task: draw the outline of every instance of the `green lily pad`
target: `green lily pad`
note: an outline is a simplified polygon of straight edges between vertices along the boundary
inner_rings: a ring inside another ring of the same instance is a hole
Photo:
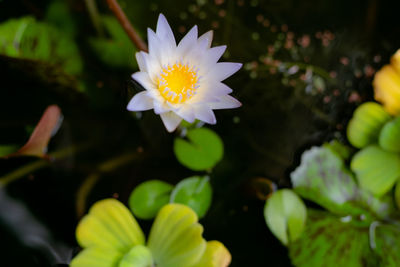
[[[171,192],[174,187],[168,183],[158,180],[151,180],[143,183],[136,187],[131,194],[129,200],[129,206],[132,211],[136,217],[143,219],[151,219],[155,217],[162,206],[163,206],[169,202]]]
[[[287,245],[299,238],[304,228],[307,216],[306,208],[303,202],[292,190],[286,189],[275,191],[267,201],[264,210],[264,216],[267,224],[272,233],[285,245]]]
[[[384,149],[391,152],[400,152],[400,117],[398,117],[393,120],[385,124],[380,133],[379,138],[379,145]]]
[[[385,123],[391,119],[391,116],[384,110],[382,106],[376,103],[372,102],[368,102],[359,106],[354,112],[353,117],[349,122],[347,129],[347,136],[350,143],[354,146],[358,148],[362,148],[370,144],[377,142],[380,131]]]
[[[202,236],[203,228],[198,222],[198,218],[195,212],[187,206],[180,204],[168,204],[161,209],[152,227],[148,241],[147,246],[152,253],[155,265],[165,267],[188,266],[192,266],[200,260],[206,249],[206,242]]]
[[[198,176],[194,176],[185,179],[178,183],[171,193],[170,200],[171,203],[179,203],[184,204],[188,206],[194,210],[201,219],[204,216],[208,210],[211,204],[212,198],[212,189],[211,185],[207,176],[202,177]]]
[[[380,196],[388,192],[392,188],[396,181],[400,176],[400,157],[398,154],[386,151],[375,145],[371,145],[361,150],[353,156],[351,163],[351,169],[356,175],[358,181],[359,187],[368,191],[377,196]]]
[[[303,233],[298,240],[289,245],[289,255],[294,266],[303,267],[314,267],[323,266],[327,267],[348,266],[354,267],[375,266],[386,266],[378,264],[379,257],[373,253],[370,248],[369,231],[369,226],[358,227],[357,218],[352,218],[351,216],[341,217],[336,216],[327,212],[308,209],[307,225]]]
[[[155,265],[153,265],[154,263],[152,257],[151,251],[146,247],[142,245],[137,245],[132,248],[128,253],[124,255],[118,266],[119,267],[150,267]]]
[[[187,134],[187,140],[180,138],[176,138],[174,142],[174,151],[177,158],[180,163],[190,169],[197,171],[211,169],[222,159],[223,155],[223,142],[217,134],[211,130],[206,128],[196,128],[198,129],[189,130]]]
[[[342,158],[330,149],[325,147],[314,147],[302,154],[301,161],[301,165],[294,170],[290,175],[294,191],[304,198],[315,202],[330,211],[339,214],[360,213],[352,203],[358,201],[358,188],[356,183],[350,172],[346,169]]]

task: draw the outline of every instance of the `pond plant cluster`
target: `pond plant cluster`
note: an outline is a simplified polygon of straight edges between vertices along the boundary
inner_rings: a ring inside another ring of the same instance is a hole
[[[160,2],[138,3],[112,0],[58,1],[22,1],[31,14],[20,14],[14,10],[0,24],[0,59],[5,80],[10,82],[2,94],[11,100],[4,105],[9,115],[4,124],[5,138],[1,140],[0,213],[0,233],[9,244],[3,266],[143,267],[312,266],[400,266],[400,50],[387,49],[391,55],[390,63],[382,67],[386,58],[379,53],[369,57],[360,49],[339,54],[341,35],[327,29],[319,29],[313,34],[293,30],[286,24],[278,25],[261,10],[271,3],[236,0],[192,1],[174,18]],[[235,11],[246,18],[255,13],[251,30],[234,16]],[[249,40],[260,53],[238,46],[239,40]],[[22,113],[11,104],[16,98],[24,108]],[[329,63],[333,55],[340,55],[336,65]],[[157,17],[155,28],[146,13]],[[318,127],[325,128],[310,139]],[[29,256],[17,259],[21,251]],[[203,21],[198,27],[189,23]],[[290,140],[283,144],[274,140]],[[272,41],[263,45],[263,39]]]

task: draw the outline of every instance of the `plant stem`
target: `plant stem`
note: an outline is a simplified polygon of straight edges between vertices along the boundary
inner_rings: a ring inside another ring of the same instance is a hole
[[[79,146],[73,146],[61,149],[61,150],[51,153],[48,155],[51,160],[41,159],[35,161],[31,163],[25,165],[1,177],[0,178],[0,187],[5,186],[12,182],[17,180],[27,175],[47,166],[50,165],[51,161],[58,160],[66,157],[88,148],[93,144],[86,144]]]
[[[89,13],[90,18],[99,36],[104,36],[104,33],[101,20],[100,17],[96,4],[95,0],[85,0],[85,3]]]
[[[119,5],[116,0],[107,0],[109,7],[116,17],[126,32],[129,37],[137,48],[142,51],[147,52],[148,50],[146,43],[143,41],[131,24],[126,16],[124,12]]]

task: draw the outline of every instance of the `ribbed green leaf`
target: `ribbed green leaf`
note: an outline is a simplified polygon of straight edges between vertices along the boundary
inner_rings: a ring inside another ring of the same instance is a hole
[[[231,255],[227,249],[221,242],[217,241],[208,241],[207,244],[206,249],[199,262],[192,266],[190,267],[224,267],[229,266],[229,265],[231,261]]]
[[[351,170],[356,173],[356,175],[360,188],[367,190],[377,196],[380,196],[388,192],[392,188],[396,181],[400,176],[400,157],[398,154],[386,151],[375,145],[371,145],[361,150],[353,156],[351,163]]]
[[[70,267],[118,267],[119,262],[123,255],[121,252],[109,248],[95,247],[85,249],[78,254],[70,263]]]
[[[400,152],[400,117],[398,117],[393,120],[385,124],[380,133],[379,138],[379,145],[384,149],[391,152]]]
[[[126,254],[124,256],[120,262],[118,267],[151,267],[153,266],[153,262],[152,255],[149,249],[146,247],[142,245],[138,245],[134,247]]]

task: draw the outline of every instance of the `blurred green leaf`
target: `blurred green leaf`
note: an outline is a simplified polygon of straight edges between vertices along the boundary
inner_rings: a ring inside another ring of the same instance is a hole
[[[326,143],[322,146],[329,149],[333,152],[337,154],[339,156],[344,160],[346,160],[350,158],[352,152],[351,148],[341,143],[337,140],[333,140],[328,143]]]
[[[28,59],[46,62],[61,67],[67,74],[74,75],[81,73],[83,65],[78,49],[73,40],[68,36],[59,31],[54,27],[44,23],[36,21],[33,17],[24,17],[17,19],[11,19],[0,24],[0,54],[11,57],[21,59]]]
[[[271,197],[268,199],[264,208],[264,216],[267,224],[272,233],[285,245],[287,245],[299,238],[302,233],[303,232],[307,217],[306,207],[303,202],[292,190],[286,189],[282,189],[273,193]]]
[[[385,151],[376,145],[371,145],[361,150],[353,156],[351,163],[351,169],[356,175],[358,181],[359,187],[368,191],[378,196],[381,196],[391,190],[396,181],[400,176],[400,156],[395,153]]]
[[[178,183],[171,193],[170,202],[173,203],[179,203],[184,204],[188,206],[194,210],[201,219],[204,216],[208,210],[211,204],[212,198],[212,189],[211,185],[207,176],[202,177],[198,176],[194,176],[185,179]]]
[[[104,267],[117,266],[121,259],[123,255],[121,252],[107,248],[99,247],[90,247],[80,252],[77,256],[73,258],[70,264],[70,267]]]
[[[375,229],[375,244],[372,244],[376,246],[375,251],[380,256],[381,262],[380,266],[391,267],[395,267],[399,266],[400,260],[400,237],[399,239],[400,234],[400,230],[399,226],[391,225],[382,225],[378,224]]]
[[[327,267],[346,266],[356,267],[375,266],[385,266],[378,264],[378,257],[371,252],[369,240],[369,226],[359,227],[357,222],[353,223],[356,218],[344,217],[340,218],[326,212],[309,209],[307,211],[307,224],[303,233],[298,240],[289,245],[289,254],[293,265],[300,267],[316,267],[323,266]]]
[[[379,136],[379,145],[384,149],[391,152],[400,152],[400,117],[398,117],[393,120],[389,122],[386,123],[382,129]]]
[[[377,142],[380,130],[386,122],[390,120],[391,116],[384,110],[382,106],[376,103],[372,102],[368,102],[361,105],[355,110],[352,118],[349,122],[347,129],[347,136],[350,143],[354,146],[358,148],[362,148],[370,144]]]
[[[211,169],[222,159],[223,155],[223,142],[217,134],[211,130],[206,128],[196,128],[198,129],[189,130],[187,134],[188,141],[181,138],[176,138],[174,142],[174,151],[177,158],[180,163],[190,169],[197,171]]]
[[[396,204],[399,209],[400,207],[400,180],[398,180],[396,184],[395,189],[394,195]]]
[[[154,263],[152,257],[151,251],[146,247],[142,245],[137,245],[132,248],[129,252],[124,255],[119,264],[118,267],[147,267],[154,266]]]
[[[137,67],[135,56],[136,49],[127,35],[120,24],[115,17],[109,16],[102,16],[102,21],[110,37],[111,38],[89,38],[89,43],[99,60],[109,67],[123,67],[132,69]]]
[[[51,24],[56,27],[64,33],[62,34],[66,34],[70,36],[76,36],[76,23],[71,13],[68,5],[68,1],[60,0],[54,0],[50,2],[50,3],[46,11],[45,19],[44,19],[47,23]]]
[[[131,194],[129,200],[129,204],[130,208],[136,217],[143,219],[150,219],[154,218],[157,214],[161,207],[168,203],[170,198],[170,194],[174,186],[159,180],[151,180],[143,183],[136,187]]]

